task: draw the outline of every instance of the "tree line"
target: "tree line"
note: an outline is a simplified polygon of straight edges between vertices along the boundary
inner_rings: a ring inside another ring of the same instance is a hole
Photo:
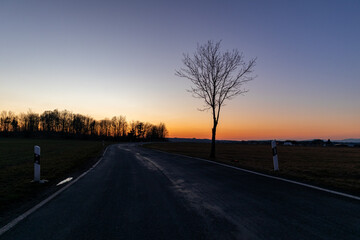
[[[65,110],[60,111],[56,109],[52,111],[45,111],[41,114],[35,113],[30,110],[26,113],[21,113],[18,115],[10,111],[2,111],[0,114],[0,136],[49,137],[91,138],[95,138],[110,139],[128,141],[144,141],[165,140],[167,136],[168,132],[164,123],[156,125],[147,122],[135,121],[128,122],[125,116],[115,116],[110,119],[96,120],[91,117]]]

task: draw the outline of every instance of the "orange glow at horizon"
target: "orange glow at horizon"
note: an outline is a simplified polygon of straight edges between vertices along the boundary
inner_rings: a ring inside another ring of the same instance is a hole
[[[325,115],[323,111],[315,110],[310,108],[303,110],[296,109],[296,114],[293,109],[282,110],[278,112],[269,112],[266,107],[260,111],[255,108],[243,108],[241,112],[235,104],[226,107],[221,114],[221,118],[217,130],[216,139],[221,140],[248,140],[291,139],[295,140],[320,139],[325,139],[338,140],[350,138],[360,138],[360,125],[357,121],[360,117],[358,112],[350,111],[350,113],[342,112],[331,112]],[[137,120],[154,124],[165,123],[169,133],[168,137],[173,138],[186,138],[211,139],[211,130],[212,126],[211,117],[211,113],[197,111],[193,106],[189,106],[185,110],[177,108],[176,110],[170,109],[165,114],[163,111],[146,113],[134,110],[130,115],[124,114],[128,122]],[[96,115],[85,111],[76,109],[71,112],[92,116],[99,120],[107,118],[109,119],[122,114],[114,114],[112,109],[104,109],[103,114]],[[40,114],[45,110],[50,110],[55,108],[40,108],[33,111]],[[14,113],[28,112],[15,109]]]
[[[326,139],[339,140],[347,138],[359,138],[360,134],[360,126],[354,121],[343,121],[343,122],[336,120],[326,122],[318,121],[303,121],[301,120],[285,122],[286,121],[273,122],[266,124],[266,121],[251,121],[234,124],[228,121],[224,121],[224,123],[219,123],[217,130],[216,139],[221,140],[256,140],[279,139],[292,139],[296,140],[313,139]],[[174,123],[166,124],[168,129],[170,138],[188,138],[211,139],[211,131],[212,125],[207,122],[205,125],[198,122],[194,122],[193,124],[178,124]]]

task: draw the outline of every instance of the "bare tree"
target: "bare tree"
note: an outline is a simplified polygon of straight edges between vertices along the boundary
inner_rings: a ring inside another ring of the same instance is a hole
[[[126,118],[126,117],[121,115],[121,117],[120,115],[118,119],[119,129],[120,134],[122,137],[126,137],[127,129],[128,123],[127,125]]]
[[[119,136],[118,132],[119,134],[119,126],[118,119],[115,115],[111,120],[111,125],[113,132],[112,130],[112,135],[113,137],[117,137]]]
[[[240,94],[247,92],[248,91],[242,88],[243,84],[255,78],[251,74],[256,63],[256,58],[251,59],[249,62],[245,62],[243,54],[236,49],[222,53],[220,50],[220,41],[214,44],[212,41],[209,41],[203,45],[198,45],[195,53],[191,56],[188,54],[184,54],[183,62],[184,66],[175,72],[177,76],[189,79],[194,84],[189,91],[194,97],[203,99],[205,103],[204,108],[198,110],[211,110],[213,119],[212,140],[210,158],[215,158],[215,149],[216,129],[219,121],[220,111],[225,101],[230,99]]]
[[[69,112],[68,110],[64,110],[60,112],[59,120],[60,128],[62,133],[65,134],[69,133],[72,119],[72,112]]]

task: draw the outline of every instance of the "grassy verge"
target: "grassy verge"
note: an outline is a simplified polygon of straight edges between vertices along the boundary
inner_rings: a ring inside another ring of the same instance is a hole
[[[101,141],[60,140],[34,139],[24,139],[0,138],[0,225],[9,220],[16,210],[23,211],[23,206],[27,204],[38,200],[56,190],[56,184],[65,178],[70,177],[75,177],[82,171],[91,166],[99,157],[103,150],[103,145]],[[41,148],[41,179],[49,180],[46,184],[32,183],[31,181],[34,175],[34,157],[33,153],[34,145],[39,145]]]
[[[278,146],[279,167],[281,171],[277,172],[273,172],[272,153],[270,145],[220,144],[217,144],[217,161],[227,164],[243,168],[295,180],[349,193],[360,196],[360,148],[336,147],[312,147],[290,146]],[[180,154],[207,159],[209,159],[210,144],[204,143],[164,143],[158,144],[157,143],[144,145],[145,147]]]

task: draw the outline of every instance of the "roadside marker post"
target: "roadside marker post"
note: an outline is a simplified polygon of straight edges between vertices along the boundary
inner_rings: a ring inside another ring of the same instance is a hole
[[[279,170],[278,161],[277,149],[276,144],[276,140],[272,140],[271,144],[272,148],[273,158],[274,171],[278,171]]]
[[[34,182],[40,182],[40,147],[36,145],[35,147],[34,145]]]

